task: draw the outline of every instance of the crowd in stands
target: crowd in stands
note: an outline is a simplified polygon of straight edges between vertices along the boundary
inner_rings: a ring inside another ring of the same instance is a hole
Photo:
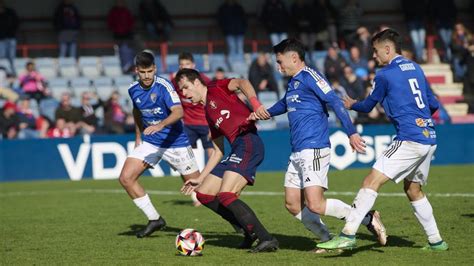
[[[70,137],[80,134],[120,134],[134,131],[132,108],[126,92],[127,86],[132,80],[134,54],[143,48],[134,41],[137,26],[136,17],[140,18],[147,37],[162,41],[170,41],[174,23],[164,4],[157,0],[140,0],[139,7],[140,17],[132,13],[123,0],[118,0],[108,13],[107,24],[118,47],[115,58],[107,64],[110,58],[93,59],[90,65],[77,53],[77,42],[82,23],[81,15],[73,0],[64,0],[55,9],[53,18],[54,26],[58,33],[59,58],[54,60],[55,68],[51,67],[52,61],[45,63],[50,67],[37,69],[41,59],[16,58],[16,33],[20,20],[13,9],[9,8],[0,0],[0,60],[7,60],[11,66],[0,65],[0,127],[2,138],[51,138]],[[299,38],[307,48],[307,64],[322,72],[340,97],[347,95],[358,100],[364,99],[370,92],[376,68],[370,41],[372,34],[390,25],[381,25],[375,29],[360,24],[363,11],[356,0],[339,1],[341,5],[334,5],[325,0],[295,0],[289,7],[283,0],[265,0],[258,13],[258,20],[267,32],[272,46],[291,35]],[[400,1],[412,46],[405,49],[404,55],[420,63],[426,63],[425,46],[427,25],[434,25],[441,44],[440,54],[442,61],[451,64],[456,82],[463,82],[463,101],[469,104],[469,112],[474,114],[474,39],[470,30],[462,23],[457,20],[457,11],[454,1],[450,0]],[[275,68],[274,57],[266,51],[247,55],[244,50],[244,40],[247,29],[248,15],[238,1],[226,0],[217,9],[217,23],[221,29],[228,48],[227,56],[209,55],[196,64],[198,69],[215,79],[233,76],[248,78],[264,102],[276,101],[284,94],[285,81]],[[387,123],[382,108],[376,108],[370,113],[365,115],[350,113],[356,123]],[[169,73],[176,72],[177,62],[171,62],[166,69],[159,65],[159,74],[169,79]],[[449,123],[449,117],[444,109],[434,117],[440,123]],[[67,66],[72,66],[73,74],[68,74]],[[161,64],[161,58],[157,54],[157,64]],[[19,69],[19,62],[23,62],[23,69]],[[337,125],[333,118],[333,126]]]

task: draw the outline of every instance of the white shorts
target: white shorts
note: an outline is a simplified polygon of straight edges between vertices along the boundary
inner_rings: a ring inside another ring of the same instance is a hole
[[[161,159],[165,160],[170,166],[172,168],[177,171],[182,175],[187,175],[199,170],[191,146],[175,148],[162,148],[151,144],[147,142],[143,142],[130,153],[127,157],[136,158],[142,160],[146,163],[153,167],[158,164]]]
[[[396,183],[398,183],[404,179],[424,185],[428,182],[427,181],[431,160],[437,146],[435,145],[426,145],[410,141],[400,141],[396,140],[390,145],[376,161],[373,168],[379,171]]]
[[[295,152],[290,155],[290,159],[287,171],[285,176],[284,187],[303,189],[310,186],[319,186],[328,189],[328,184],[327,175],[330,164],[330,148],[325,148],[321,149],[306,149],[299,152]]]

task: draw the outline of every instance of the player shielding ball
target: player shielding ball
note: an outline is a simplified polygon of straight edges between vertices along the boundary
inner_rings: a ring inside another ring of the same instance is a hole
[[[342,102],[332,89],[326,79],[317,71],[307,66],[304,61],[305,51],[303,44],[295,39],[287,39],[274,46],[274,51],[280,72],[284,75],[290,77],[284,97],[268,109],[269,116],[261,110],[257,110],[251,118],[264,119],[287,113],[289,120],[292,152],[289,161],[284,183],[285,189],[285,204],[288,211],[323,242],[330,239],[329,231],[321,220],[320,215],[331,216],[340,219],[347,219],[351,207],[339,199],[325,198],[324,193],[328,188],[328,173],[330,165],[330,144],[328,124],[328,111],[326,106],[330,106],[336,114],[349,138],[350,145],[358,152],[365,152],[365,143],[356,131]],[[386,233],[377,211],[367,212],[364,215],[363,223],[378,239],[383,246],[386,242]],[[314,250],[318,253],[325,250]]]
[[[132,83],[129,89],[129,94],[134,107],[133,112],[135,123],[135,148],[129,155],[122,169],[119,180],[138,208],[142,210],[147,217],[149,221],[145,229],[136,234],[140,238],[148,236],[157,230],[161,229],[167,224],[156,210],[144,189],[138,182],[138,178],[147,168],[151,168],[158,164],[161,159],[165,160],[171,167],[179,172],[184,180],[199,177],[199,171],[188,138],[184,132],[181,120],[183,112],[179,98],[171,83],[167,80],[156,76],[156,66],[154,62],[154,56],[150,53],[145,51],[138,54],[135,59],[135,70],[140,81]]]
[[[205,86],[198,71],[191,69],[182,69],[175,76],[183,95],[195,103],[199,103],[204,105],[214,147],[214,150],[199,178],[187,181],[181,190],[187,194],[195,189],[199,201],[204,205],[221,216],[230,223],[241,227],[245,232],[245,238],[239,248],[251,248],[254,241],[258,238],[260,243],[249,252],[275,251],[278,247],[279,243],[265,228],[258,219],[250,207],[237,197],[247,185],[254,185],[256,169],[264,159],[264,148],[263,143],[257,133],[255,122],[247,120],[251,112],[235,93],[239,88],[249,100],[254,111],[264,109],[257,99],[254,89],[248,80],[240,79],[227,79],[214,81]],[[224,151],[224,136],[231,143],[231,151],[223,161]]]
[[[371,209],[378,195],[378,191],[387,181],[391,180],[397,183],[404,181],[404,190],[412,206],[415,215],[422,226],[428,238],[429,244],[423,249],[428,250],[444,251],[448,249],[448,245],[441,237],[433,213],[432,207],[421,187],[426,184],[431,160],[436,149],[436,133],[431,115],[438,109],[439,104],[433,96],[425,76],[419,65],[401,56],[401,36],[390,28],[376,34],[372,39],[375,60],[383,68],[376,73],[372,92],[365,100],[358,102],[350,98],[345,99],[344,104],[346,108],[366,113],[370,112],[378,102],[382,104],[386,114],[395,126],[396,136],[393,142],[376,161],[370,173],[366,177],[354,201],[345,225],[340,235],[328,242],[319,244],[318,247],[327,249],[352,248],[357,244],[355,236],[364,214]]]

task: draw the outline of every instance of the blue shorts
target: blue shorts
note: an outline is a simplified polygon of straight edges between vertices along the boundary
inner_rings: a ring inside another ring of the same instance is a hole
[[[184,125],[184,130],[188,137],[192,148],[196,148],[197,144],[196,143],[198,139],[201,139],[202,145],[204,149],[213,148],[213,146],[212,142],[209,137],[209,127],[207,126],[193,125]]]
[[[217,165],[211,172],[211,174],[222,178],[225,171],[230,171],[235,172],[243,176],[247,180],[249,185],[253,185],[255,180],[256,170],[263,160],[264,158],[264,146],[260,137],[255,132],[247,132],[237,137],[231,146],[231,150],[228,156]]]

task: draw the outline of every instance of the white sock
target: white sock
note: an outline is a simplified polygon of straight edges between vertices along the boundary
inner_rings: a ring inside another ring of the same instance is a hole
[[[294,216],[303,223],[303,225],[323,242],[324,242],[330,239],[330,234],[325,224],[323,223],[318,214],[311,211],[305,206],[301,212]]]
[[[350,205],[347,204],[337,199],[327,199],[326,202],[326,207],[324,216],[325,215],[334,217],[338,219],[344,219],[348,216],[351,209]]]
[[[428,241],[433,244],[442,241],[433,213],[433,209],[426,196],[421,199],[416,201],[412,201],[411,204],[415,215],[419,222],[422,226],[425,232],[428,237]]]
[[[145,196],[139,198],[133,199],[133,201],[138,208],[140,208],[150,221],[151,220],[158,220],[160,216],[151,202],[150,198],[149,198],[148,194],[145,194]]]
[[[355,199],[349,214],[346,219],[346,223],[342,231],[345,235],[355,235],[362,221],[368,212],[373,206],[377,197],[378,193],[371,189],[367,188],[363,188],[359,190],[359,191]]]

